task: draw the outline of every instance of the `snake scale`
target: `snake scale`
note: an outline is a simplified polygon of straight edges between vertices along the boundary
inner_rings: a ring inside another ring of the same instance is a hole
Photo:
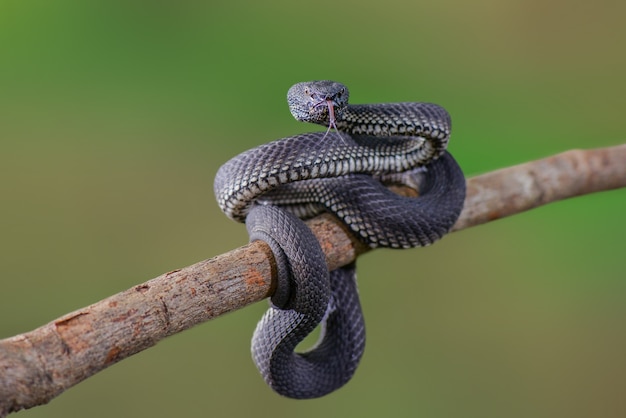
[[[428,103],[348,104],[349,92],[343,84],[331,81],[314,81],[296,84],[290,88],[287,95],[290,111],[297,120],[325,125],[328,131],[302,134],[273,141],[242,153],[224,164],[215,177],[214,190],[219,206],[228,217],[246,224],[251,240],[266,241],[273,252],[278,272],[278,284],[269,308],[257,326],[252,341],[252,357],[265,381],[280,395],[301,399],[320,397],[341,387],[353,376],[364,350],[365,328],[357,290],[354,263],[329,273],[320,244],[302,220],[324,211],[330,212],[347,226],[359,240],[372,247],[407,248],[432,244],[449,231],[459,216],[465,198],[465,181],[462,171],[447,150],[451,124],[449,114],[440,106]],[[323,328],[319,340],[309,351],[295,352],[296,346],[319,324]],[[402,197],[387,189],[388,184],[405,184],[418,190],[419,197]]]

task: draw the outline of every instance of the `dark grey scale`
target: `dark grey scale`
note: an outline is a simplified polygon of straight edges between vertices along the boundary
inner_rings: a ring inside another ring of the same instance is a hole
[[[252,240],[260,239],[268,243],[275,257],[279,279],[270,308],[259,323],[253,336],[252,351],[254,361],[266,382],[278,393],[293,398],[312,398],[322,396],[342,386],[353,376],[364,349],[365,328],[357,293],[354,264],[328,273],[324,254],[312,233],[301,220],[326,211],[333,213],[363,242],[372,247],[406,248],[430,245],[448,232],[459,216],[465,196],[465,180],[462,172],[450,154],[446,152],[451,126],[449,115],[441,106],[425,103],[404,103],[353,105],[347,103],[349,91],[341,84],[329,80],[295,84],[288,92],[288,102],[295,119],[337,128],[337,132],[315,132],[277,140],[242,153],[222,166],[216,175],[214,190],[220,207],[230,218],[246,223]],[[321,340],[312,350],[295,354],[294,349],[320,323],[324,329]],[[419,198],[402,197],[389,191],[385,185],[390,183],[404,184],[419,189]]]

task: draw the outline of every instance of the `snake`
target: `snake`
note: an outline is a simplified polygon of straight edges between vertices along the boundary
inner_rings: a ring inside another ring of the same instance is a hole
[[[255,329],[252,340],[252,358],[265,382],[277,393],[289,398],[306,399],[321,397],[342,387],[353,377],[365,349],[365,325],[356,282],[355,262],[329,272],[322,247],[304,221],[323,212],[331,213],[360,241],[370,247],[409,248],[430,245],[448,233],[460,215],[465,197],[465,178],[461,169],[447,149],[451,127],[450,114],[442,107],[433,103],[414,102],[359,104],[348,103],[349,91],[344,84],[328,80],[295,83],[287,92],[289,110],[297,120],[325,126],[326,130],[295,135],[266,143],[237,155],[219,168],[214,181],[214,191],[219,207],[229,218],[246,224],[251,242],[259,240],[267,243],[273,255],[278,278],[275,292],[270,297],[270,305]],[[309,350],[301,351],[297,345],[319,325],[321,331],[318,340]],[[405,197],[391,191],[388,185],[405,185],[417,191],[417,197]]]

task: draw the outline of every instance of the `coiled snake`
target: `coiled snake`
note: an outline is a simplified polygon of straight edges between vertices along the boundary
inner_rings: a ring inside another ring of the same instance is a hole
[[[348,89],[338,82],[316,81],[292,85],[287,96],[290,109],[296,119],[326,126],[328,131],[303,134],[270,142],[236,156],[221,167],[216,175],[214,189],[220,208],[232,219],[246,223],[251,240],[262,240],[268,243],[275,257],[279,277],[277,290],[271,299],[272,304],[255,329],[252,344],[253,358],[265,381],[278,393],[291,398],[312,398],[322,396],[342,386],[352,377],[364,350],[365,329],[356,286],[354,264],[329,272],[320,245],[302,220],[323,211],[332,213],[350,228],[358,238],[371,247],[405,248],[429,245],[447,233],[459,216],[465,196],[465,181],[462,171],[446,149],[450,132],[450,116],[441,106],[425,103],[404,103],[348,105]],[[321,322],[322,328],[321,338],[311,350],[295,354],[296,346]],[[403,183],[418,189],[419,197],[401,197],[384,186],[390,183]]]

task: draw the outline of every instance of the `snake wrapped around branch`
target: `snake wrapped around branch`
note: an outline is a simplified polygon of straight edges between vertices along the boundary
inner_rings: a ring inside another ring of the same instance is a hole
[[[273,141],[242,153],[226,163],[219,169],[214,182],[214,190],[219,206],[228,217],[246,224],[251,240],[262,240],[268,243],[274,255],[278,273],[278,285],[269,308],[255,330],[252,343],[253,359],[265,381],[277,392],[288,397],[302,399],[320,397],[341,387],[353,376],[364,350],[365,328],[357,290],[354,263],[329,272],[319,243],[302,220],[324,211],[331,213],[347,226],[359,240],[371,247],[408,248],[432,244],[448,232],[460,215],[465,195],[465,179],[459,166],[446,150],[451,130],[450,115],[436,104],[414,102],[354,105],[348,103],[349,91],[343,84],[331,81],[314,81],[294,84],[287,94],[290,111],[296,119],[327,126],[326,132],[307,133]],[[319,340],[309,351],[296,352],[296,346],[319,325],[323,328]],[[403,197],[387,189],[388,184],[403,184],[418,190],[418,197]]]

